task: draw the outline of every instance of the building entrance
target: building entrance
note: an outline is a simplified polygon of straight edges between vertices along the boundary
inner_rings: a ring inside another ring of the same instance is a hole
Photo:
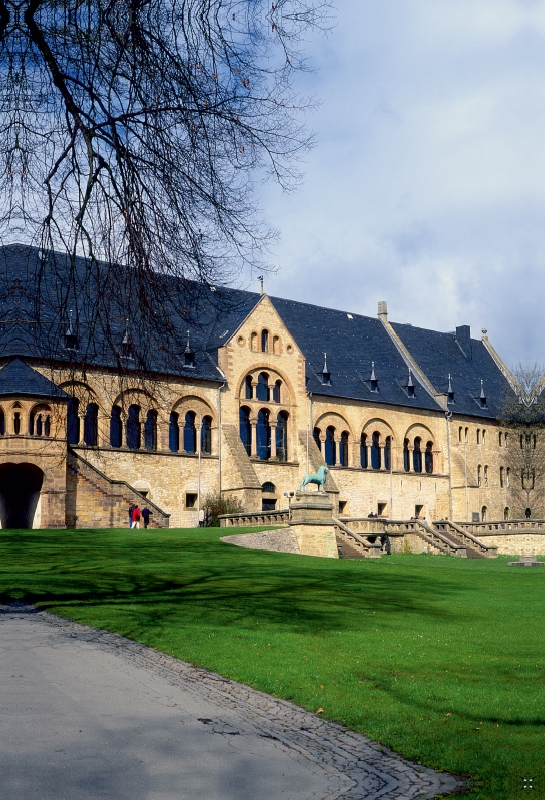
[[[43,471],[35,465],[27,463],[19,464],[8,463],[0,465],[0,519],[2,528],[20,528],[27,529],[32,528],[38,506],[44,475]]]

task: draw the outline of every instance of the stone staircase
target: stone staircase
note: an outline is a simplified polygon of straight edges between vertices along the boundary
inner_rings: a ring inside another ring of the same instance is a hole
[[[81,456],[73,451],[68,451],[67,480],[66,523],[68,528],[128,528],[128,509],[131,504],[138,504],[141,508],[146,504],[151,511],[150,528],[169,528],[169,515],[126,482],[111,479]]]
[[[337,518],[333,517],[339,558],[346,558],[350,559],[359,558],[380,558],[382,553],[382,547],[380,537],[372,537],[375,541],[370,541],[368,537],[362,536],[351,529],[347,525]]]

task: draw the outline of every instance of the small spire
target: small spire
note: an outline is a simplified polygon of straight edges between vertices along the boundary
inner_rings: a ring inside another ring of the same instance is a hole
[[[449,372],[448,379],[448,387],[447,391],[449,395],[453,393],[451,379],[451,375]]]
[[[190,332],[188,328],[187,333],[187,342],[185,350],[185,353],[190,353],[192,352],[190,346]]]
[[[186,367],[194,367],[194,352],[190,344],[190,332],[188,328],[187,333],[187,342],[184,353],[184,363]]]
[[[412,373],[410,367],[408,370],[408,382],[407,386],[410,387],[414,388],[414,384],[412,380]]]
[[[374,370],[375,364],[373,360],[372,365],[372,369],[370,381],[377,381],[375,373],[375,368]]]
[[[129,324],[129,318],[126,318],[126,324],[122,341],[122,346],[126,347],[130,346],[131,342],[130,343]]]
[[[480,397],[480,403],[482,408],[486,408],[487,402],[487,400],[486,395],[484,391],[483,381],[481,378],[480,384],[481,382]]]
[[[64,337],[65,339],[65,350],[77,350],[77,334],[74,326],[72,320],[72,310],[70,309],[68,313],[69,318],[67,328],[66,328]]]
[[[260,295],[263,295],[264,293],[264,276],[262,275],[257,277],[260,282]]]

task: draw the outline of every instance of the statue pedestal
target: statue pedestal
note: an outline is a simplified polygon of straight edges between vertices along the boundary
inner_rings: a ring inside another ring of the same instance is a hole
[[[335,527],[332,516],[333,512],[333,505],[325,493],[313,491],[306,492],[302,491],[296,493],[294,500],[291,504],[291,520],[290,525],[296,537],[300,554],[332,558],[338,558],[338,552],[335,533]]]

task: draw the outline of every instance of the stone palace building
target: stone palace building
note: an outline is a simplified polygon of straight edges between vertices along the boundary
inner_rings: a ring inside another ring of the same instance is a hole
[[[55,347],[45,357],[28,341],[36,306],[37,250],[15,245],[1,249],[2,273],[0,356],[0,521],[3,527],[101,527],[126,525],[129,501],[148,502],[156,525],[189,526],[196,524],[198,506],[209,492],[239,496],[248,512],[287,507],[286,494],[295,491],[306,473],[326,463],[329,467],[326,488],[337,515],[359,517],[373,513],[395,519],[509,519],[509,436],[498,423],[498,411],[514,380],[488,340],[485,329],[477,340],[465,324],[448,333],[390,321],[385,301],[379,304],[377,318],[219,286],[207,288],[214,303],[206,325],[177,323],[185,347],[183,362],[154,376],[153,390],[127,378],[122,390],[113,367],[96,359],[79,375],[68,369],[68,355],[77,350],[79,333],[68,319],[58,324]]]

